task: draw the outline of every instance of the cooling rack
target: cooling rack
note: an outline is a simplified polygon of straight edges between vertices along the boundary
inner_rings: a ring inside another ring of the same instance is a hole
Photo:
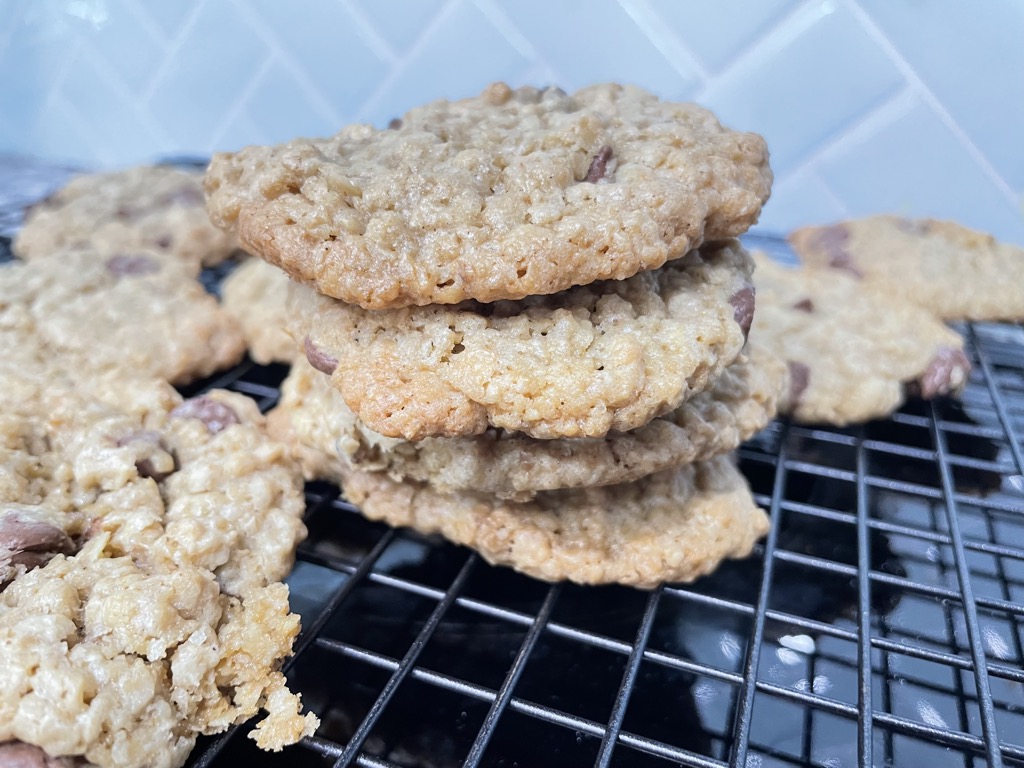
[[[198,745],[190,765],[422,767],[471,766],[922,766],[1024,765],[1024,328],[1010,325],[972,324],[961,327],[974,368],[962,401],[912,402],[890,419],[846,429],[812,428],[779,421],[739,451],[741,466],[771,520],[770,534],[749,559],[731,562],[692,585],[667,585],[653,591],[544,584],[485,563],[471,552],[442,541],[367,521],[329,484],[307,486],[309,539],[301,546],[289,585],[304,628],[286,674],[323,722],[316,735],[278,755],[260,753],[240,728]],[[225,387],[253,396],[265,410],[275,405],[285,368],[246,363],[196,388]]]

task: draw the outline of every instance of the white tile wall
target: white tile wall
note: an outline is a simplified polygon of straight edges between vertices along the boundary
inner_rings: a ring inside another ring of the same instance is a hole
[[[1024,245],[1024,44],[1024,2],[1013,0],[967,3],[955,0],[377,0],[0,0],[0,149],[100,167],[124,165],[173,154],[207,154],[214,150],[330,133],[349,120],[382,123],[425,99],[470,95],[494,79],[574,88],[607,78],[640,84],[667,98],[698,101],[714,108],[728,125],[764,133],[772,150],[777,186],[760,225],[773,230],[884,210],[955,218]]]

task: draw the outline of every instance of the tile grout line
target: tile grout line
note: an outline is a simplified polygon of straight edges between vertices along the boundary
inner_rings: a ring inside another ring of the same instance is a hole
[[[152,18],[146,9],[144,4],[131,0],[127,0],[122,5],[129,10],[127,11],[139,25],[145,28],[148,33],[156,40],[160,42],[163,48],[166,49],[170,42],[169,36]]]
[[[155,134],[161,147],[160,151],[163,155],[176,153],[177,144],[172,135],[166,130],[162,121],[155,116],[150,108],[153,87],[157,74],[162,74],[161,70],[166,68],[161,65],[144,91],[145,95],[137,99],[132,98],[134,110],[147,123],[155,127]],[[170,36],[155,22],[143,3],[129,0],[127,4],[141,24],[149,29],[154,38],[161,42],[164,50],[165,61],[170,59],[180,48],[184,41],[178,39],[179,36]],[[178,31],[180,33],[195,26],[197,14],[192,13]],[[172,46],[175,53],[171,54]]]
[[[803,163],[797,169],[777,178],[773,185],[773,189],[778,185],[793,182],[798,182],[802,179],[816,182],[821,186],[828,201],[840,212],[840,216],[845,218],[851,216],[849,206],[836,193],[820,174],[817,168],[807,163]],[[786,235],[785,231],[777,234]]]
[[[426,41],[440,25],[444,17],[449,16],[459,0],[446,0],[434,16],[422,29],[420,35],[412,45],[406,50],[404,55],[397,59],[386,76],[380,79],[375,90],[353,113],[354,119],[359,122],[367,122],[366,116],[370,110],[378,105],[389,87],[397,81],[399,75],[406,69],[409,62],[418,51],[422,49]],[[408,105],[408,109],[414,105]]]
[[[354,21],[358,28],[360,36],[367,44],[379,59],[393,66],[400,57],[399,53],[386,39],[381,36],[376,27],[366,16],[362,8],[351,0],[340,0],[340,4]]]
[[[671,68],[685,80],[695,73],[698,79],[695,90],[703,89],[711,77],[711,73],[693,52],[656,10],[652,8],[647,0],[619,0],[619,4],[641,32],[650,40],[654,47],[665,59]],[[690,70],[676,66],[676,60],[684,61]]]
[[[865,109],[861,114],[848,121],[837,131],[820,142],[790,171],[789,176],[806,172],[817,173],[819,163],[842,149],[841,145],[863,133],[875,130],[877,124],[881,127],[892,122],[892,119],[906,113],[910,103],[902,103],[914,94],[909,85],[904,86],[884,95],[881,100]],[[891,117],[887,116],[889,112],[897,113]]]
[[[191,11],[188,15],[175,36],[170,40],[165,49],[163,59],[151,78],[146,88],[139,94],[138,101],[148,109],[158,85],[162,79],[171,68],[183,44],[191,30],[195,26],[203,8],[205,7],[207,0],[196,0]]]
[[[809,171],[809,174],[820,183],[826,194],[829,200],[833,202],[841,212],[841,214],[845,219],[852,215],[849,207],[845,201],[838,195],[820,174],[816,168],[812,171]]]
[[[309,79],[304,69],[289,53],[286,48],[279,45],[276,37],[268,28],[262,17],[252,11],[249,2],[234,2],[235,7],[246,22],[255,32],[271,54],[268,58],[281,64],[295,80],[310,104],[324,119],[340,128],[344,121],[344,116],[321,94],[319,90]]]
[[[76,36],[72,42],[70,50],[55,72],[46,95],[42,101],[40,112],[57,103],[58,100],[63,98],[61,92],[61,87],[69,71],[82,49],[83,42],[81,36]]]
[[[81,35],[76,35],[71,43],[71,49],[59,66],[56,71],[47,93],[34,117],[37,121],[40,117],[48,112],[58,108],[66,111],[76,118],[72,121],[76,127],[76,133],[83,142],[90,149],[91,161],[84,163],[84,166],[95,166],[103,154],[92,136],[87,132],[83,133],[77,126],[85,125],[85,121],[80,113],[62,94],[61,87],[67,75],[83,48],[83,41]]]
[[[143,99],[138,97],[126,86],[124,91],[130,94],[129,102],[138,119],[149,129],[151,135],[159,146],[158,153],[165,154],[173,152],[175,143],[173,139],[163,126],[162,122],[155,117],[148,106],[143,106]],[[160,46],[165,57],[173,39],[155,22],[143,3],[132,0],[126,0],[123,4],[136,23],[145,29]],[[124,164],[122,159],[119,164]]]
[[[225,112],[221,121],[212,131],[206,147],[207,151],[211,153],[223,147],[222,141],[233,122],[238,118],[249,98],[261,83],[273,64],[278,61],[276,51],[269,56],[265,57],[258,68],[253,72],[245,86],[236,94],[229,109]],[[249,119],[248,115],[244,113],[243,117]]]
[[[806,28],[807,23],[797,27],[796,22],[804,15],[810,15],[815,6],[821,6],[820,0],[805,0],[781,15],[769,26],[745,45],[743,51],[737,55],[724,67],[710,77],[694,95],[694,101],[701,103],[707,100],[707,95],[736,71],[741,69],[749,62],[756,59],[770,40],[780,34],[796,36]]]
[[[137,118],[149,131],[151,136],[161,148],[159,152],[166,153],[172,151],[175,142],[163,127],[159,121],[155,119],[149,109],[143,106],[141,102],[135,98],[131,90],[110,66],[110,62],[97,51],[89,39],[82,39],[79,51],[85,55],[93,66],[95,71],[103,77],[108,88],[116,92],[122,104],[128,105]]]
[[[1012,188],[989,161],[985,155],[953,117],[917,72],[903,56],[893,42],[861,5],[858,0],[845,0],[848,6],[866,31],[889,57],[904,77],[915,94],[920,97],[967,151],[973,159],[1015,209],[1020,205],[1020,200]]]
[[[514,22],[501,10],[500,6],[490,0],[471,0],[474,5],[517,52],[529,61],[544,64],[548,69],[552,69]]]
[[[473,4],[516,51],[528,61],[529,65],[525,71],[530,72],[537,70],[543,71],[546,76],[535,78],[536,82],[526,83],[537,86],[551,85],[560,87],[567,81],[561,72],[532,45],[527,37],[493,0],[472,0]],[[514,36],[508,35],[509,30]]]

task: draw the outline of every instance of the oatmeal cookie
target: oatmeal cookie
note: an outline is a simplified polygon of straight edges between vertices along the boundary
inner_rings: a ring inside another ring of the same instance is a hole
[[[272,363],[289,363],[302,355],[302,347],[288,334],[285,313],[289,280],[283,271],[257,258],[252,258],[245,261],[226,278],[222,286],[221,293],[224,309],[238,321],[246,340],[250,357],[258,363],[265,365]]]
[[[268,438],[255,403],[241,395],[216,391],[186,401],[164,382],[122,379],[104,402],[57,382],[33,390],[23,382],[5,388],[5,406],[0,416],[0,741],[37,745],[52,755],[80,756],[100,766],[179,766],[201,733],[216,733],[267,710],[253,737],[263,748],[278,749],[313,731],[317,718],[300,714],[299,698],[289,691],[279,670],[298,631],[298,617],[289,612],[287,588],[279,582],[289,571],[296,546],[304,535],[301,477],[282,444]]]
[[[0,336],[15,358],[36,358],[47,368],[69,371],[80,377],[115,370],[160,377],[176,384],[186,383],[238,362],[246,349],[239,327],[193,277],[185,265],[143,250],[109,255],[87,249],[70,251],[30,263],[12,263],[0,266]],[[0,368],[8,367],[11,362],[0,360]]]
[[[540,440],[491,428],[478,437],[430,438],[414,442],[384,437],[362,425],[327,379],[303,360],[296,363],[281,389],[281,402],[268,418],[270,434],[290,444],[309,479],[340,480],[339,464],[362,470],[386,472],[391,478],[425,482],[442,491],[470,490],[526,501],[539,491],[616,484],[727,452],[765,427],[775,412],[776,400],[785,378],[785,364],[756,348],[726,368],[710,387],[675,410],[631,432],[612,432],[602,438],[570,438]]]
[[[747,556],[768,527],[767,517],[754,501],[745,481],[727,455],[617,485],[537,493],[533,500],[519,504],[471,492],[443,493],[422,483],[394,481],[384,473],[342,468],[344,494],[368,517],[397,526],[408,526],[424,533],[439,533],[448,539],[478,551],[489,563],[510,566],[533,577],[550,581],[568,580],[583,584],[619,583],[649,589],[663,582],[688,582],[713,570],[725,558]]]
[[[255,738],[263,748],[280,749],[314,730],[315,717],[299,715],[300,705],[278,668],[298,633],[298,616],[289,613],[286,586],[276,582],[239,596],[226,595],[208,571],[186,563],[167,572],[147,572],[127,556],[112,556],[104,552],[108,534],[95,535],[74,556],[57,555],[46,565],[22,575],[0,594],[0,738],[40,746],[52,755],[82,755],[89,763],[108,768],[176,768],[184,763],[198,735],[220,732],[267,709],[268,717],[257,726]]]
[[[431,436],[465,436],[483,433],[490,426],[539,438],[592,437],[634,429],[671,410],[706,387],[741,351],[753,311],[752,260],[736,241],[726,241],[621,281],[604,281],[554,294],[491,304],[470,303],[373,311],[328,298],[303,285],[291,284],[288,313],[293,337],[304,340],[307,357],[316,368],[329,374],[351,409],[371,429],[386,436],[416,440]]]
[[[89,247],[109,254],[143,249],[161,257],[173,257],[183,262],[195,273],[203,266],[215,265],[237,249],[237,239],[212,225],[206,212],[201,171],[191,171],[165,166],[141,166],[117,172],[83,175],[75,178],[63,188],[30,208],[13,244],[15,254],[26,260],[55,256],[69,247]]]
[[[750,343],[765,346],[789,365],[790,382],[779,405],[780,412],[792,414],[799,421],[843,425],[885,417],[900,407],[909,391],[926,398],[960,391],[965,386],[970,368],[961,337],[925,310],[905,300],[870,290],[852,276],[828,269],[782,267],[758,252],[755,276],[758,301]]]
[[[14,523],[45,534],[48,549],[30,548],[32,564],[45,554],[68,553],[69,544],[102,532],[110,533],[107,550],[130,556],[150,570],[188,561],[211,571],[229,594],[240,594],[248,587],[283,578],[291,567],[294,548],[305,533],[300,519],[304,508],[299,472],[282,444],[265,435],[264,420],[251,398],[218,390],[186,401],[164,382],[122,379],[104,402],[99,396],[83,396],[73,383],[53,383],[32,393],[32,386],[5,386],[5,406],[0,418],[0,493],[5,531]],[[15,561],[0,560],[0,573],[15,574],[24,555],[4,544],[0,544]]]
[[[1024,249],[997,241],[990,235],[972,230],[950,221],[915,220],[891,216],[878,216],[821,227],[809,227],[793,232],[788,240],[803,262],[813,266],[842,270],[876,291],[889,293],[903,301],[912,301],[945,320],[1024,320]]]
[[[710,112],[695,105],[665,102],[638,88],[609,84],[591,86],[568,96],[558,88],[514,90],[498,82],[473,99],[437,102],[412,110],[387,131],[365,125],[349,126],[332,138],[294,141],[275,147],[253,147],[213,157],[205,181],[212,221],[238,234],[245,248],[328,295],[370,309],[508,299],[556,292],[598,280],[619,280],[681,256],[704,242],[738,236],[756,221],[773,181],[763,138],[724,129]]]

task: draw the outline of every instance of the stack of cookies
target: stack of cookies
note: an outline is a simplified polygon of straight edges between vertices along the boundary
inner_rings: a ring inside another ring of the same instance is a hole
[[[286,320],[293,343],[276,358],[298,357],[270,426],[301,458],[307,477],[335,480],[368,517],[444,536],[541,579],[643,586],[694,579],[730,556],[745,556],[767,525],[728,453],[772,418],[785,367],[772,356],[744,346],[754,312],[753,261],[735,239],[755,222],[770,190],[771,175],[762,138],[725,129],[704,108],[664,102],[641,89],[601,84],[572,94],[495,84],[474,98],[416,108],[385,130],[355,125],[328,139],[298,141],[215,156],[205,179],[210,217],[282,274],[260,270],[271,283],[289,278]]]

